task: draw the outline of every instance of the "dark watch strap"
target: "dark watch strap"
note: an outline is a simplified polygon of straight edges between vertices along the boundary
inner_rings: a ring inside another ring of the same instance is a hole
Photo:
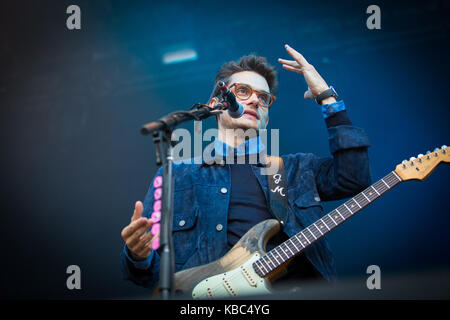
[[[321,93],[315,98],[316,102],[320,105],[323,100],[329,97],[335,97],[337,101],[338,100],[338,96],[335,90],[331,85],[329,88]]]

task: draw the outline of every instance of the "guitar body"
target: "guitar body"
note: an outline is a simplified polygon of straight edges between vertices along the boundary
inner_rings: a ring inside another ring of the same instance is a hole
[[[184,270],[178,272],[174,275],[176,292],[191,293],[193,298],[197,299],[212,298],[223,298],[232,297],[240,295],[249,295],[266,294],[270,292],[270,282],[281,275],[286,268],[281,268],[275,273],[269,275],[263,278],[256,274],[251,264],[265,253],[266,244],[272,236],[276,234],[280,231],[280,225],[277,220],[271,219],[262,222],[256,225],[252,228],[240,239],[228,253],[218,260],[205,265]]]

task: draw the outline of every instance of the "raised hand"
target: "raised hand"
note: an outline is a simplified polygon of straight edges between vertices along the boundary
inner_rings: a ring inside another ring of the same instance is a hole
[[[329,88],[327,84],[314,67],[314,66],[308,63],[304,56],[286,44],[285,46],[286,50],[291,56],[295,60],[278,59],[284,69],[301,74],[303,74],[305,80],[308,86],[308,90],[304,94],[304,99],[314,99],[318,95]],[[330,98],[335,100],[330,102],[335,102],[336,100],[332,97]]]

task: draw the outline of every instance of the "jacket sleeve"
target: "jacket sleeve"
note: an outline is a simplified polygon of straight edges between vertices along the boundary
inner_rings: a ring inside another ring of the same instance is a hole
[[[351,196],[363,190],[371,184],[371,179],[368,154],[369,141],[365,132],[360,128],[353,126],[349,119],[346,110],[337,113],[326,119],[326,121],[329,137],[329,144],[332,157],[323,158],[315,157],[313,161],[313,169],[316,183],[320,197],[323,201],[337,200]]]
[[[160,261],[158,250],[153,250],[148,258],[142,261],[136,261],[131,258],[129,250],[126,243],[120,255],[122,276],[125,280],[129,280],[138,285],[152,289],[156,287],[159,279]],[[143,203],[144,206],[143,217],[150,217],[153,211],[154,195],[155,187],[154,189],[153,182],[149,188]],[[162,172],[161,167],[155,176],[161,176]]]

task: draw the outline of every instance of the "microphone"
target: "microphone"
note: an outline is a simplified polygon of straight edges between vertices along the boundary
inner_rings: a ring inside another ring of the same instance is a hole
[[[236,99],[234,95],[223,81],[218,82],[218,86],[221,91],[222,95],[224,99],[223,103],[228,106],[228,112],[230,116],[234,118],[238,118],[242,117],[244,113],[244,109],[243,105],[236,101]]]

